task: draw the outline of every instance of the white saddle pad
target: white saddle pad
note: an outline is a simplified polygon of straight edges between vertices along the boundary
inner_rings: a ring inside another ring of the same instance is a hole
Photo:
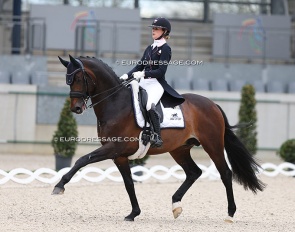
[[[180,107],[178,105],[174,108],[164,108],[161,102],[160,103],[163,111],[164,119],[163,117],[163,122],[160,124],[161,128],[184,128],[184,119],[183,114]],[[138,95],[139,89],[139,84],[137,81],[133,80],[130,84],[132,88],[133,96],[133,103],[136,121],[139,127],[143,128],[145,123],[145,121],[139,105]],[[146,126],[149,126],[148,122]]]

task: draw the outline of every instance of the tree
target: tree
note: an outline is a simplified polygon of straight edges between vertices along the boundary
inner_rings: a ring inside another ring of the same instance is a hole
[[[257,117],[257,113],[255,108],[256,104],[255,93],[255,88],[251,85],[246,85],[242,88],[241,97],[241,103],[239,111],[239,123],[243,124],[245,123],[249,123],[249,125],[238,129],[237,131],[237,135],[246,147],[250,152],[252,154],[256,154],[257,150],[257,133],[256,129]]]

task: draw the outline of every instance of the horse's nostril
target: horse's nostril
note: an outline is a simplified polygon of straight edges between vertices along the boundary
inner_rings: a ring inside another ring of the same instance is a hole
[[[81,108],[80,107],[76,107],[76,112],[79,113],[81,112]]]

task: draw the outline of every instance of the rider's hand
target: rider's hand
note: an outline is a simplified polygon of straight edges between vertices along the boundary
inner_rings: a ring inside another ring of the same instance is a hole
[[[144,71],[136,71],[138,72],[134,72],[133,75],[134,78],[139,81],[141,78],[144,78]]]
[[[127,80],[128,79],[128,75],[126,74],[124,74],[118,79],[123,80]]]

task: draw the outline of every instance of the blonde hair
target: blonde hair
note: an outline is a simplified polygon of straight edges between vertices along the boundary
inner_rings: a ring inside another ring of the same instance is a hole
[[[167,36],[164,36],[165,40],[167,40],[171,37],[169,35],[165,35]]]
[[[171,37],[168,35],[164,35],[163,37],[166,41],[167,40]],[[167,30],[163,30],[165,34],[167,33]]]

